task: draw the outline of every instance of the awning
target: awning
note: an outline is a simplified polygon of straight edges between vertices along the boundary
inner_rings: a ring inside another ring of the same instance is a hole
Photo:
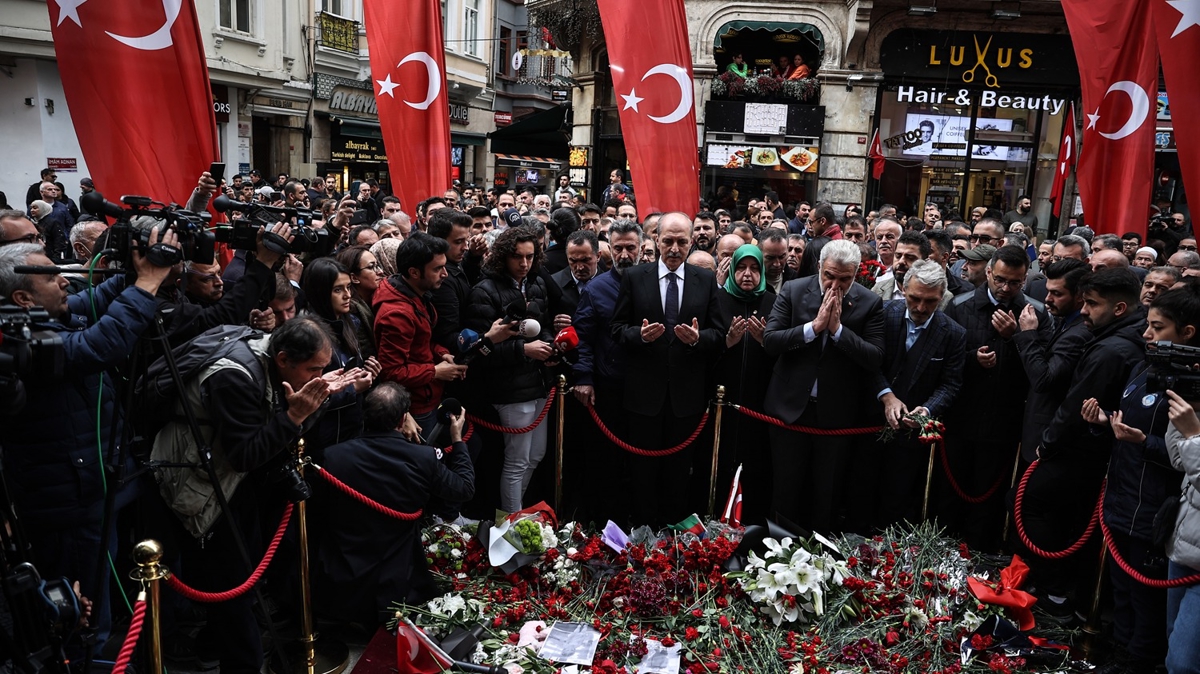
[[[822,55],[824,54],[824,44],[823,35],[817,27],[806,23],[772,22],[759,21],[731,21],[721,26],[718,30],[714,42],[714,47],[718,49],[722,48],[724,38],[735,37],[741,30],[765,31],[769,33],[787,33],[798,32],[814,44]],[[763,40],[766,36],[755,36],[754,40]]]
[[[451,145],[474,146],[482,146],[486,145],[486,134],[465,133],[451,132]]]
[[[542,157],[560,158],[564,160],[568,157],[568,133],[565,127],[567,109],[564,105],[555,107],[530,115],[506,127],[501,128],[488,134],[491,141],[491,152],[496,153],[536,155]]]
[[[382,140],[382,135],[379,122],[371,120],[361,120],[336,116],[330,116],[338,125],[340,135],[363,138]]]
[[[496,154],[496,166],[509,166],[550,170],[555,171],[561,171],[567,160],[563,160],[541,157],[505,154]]]

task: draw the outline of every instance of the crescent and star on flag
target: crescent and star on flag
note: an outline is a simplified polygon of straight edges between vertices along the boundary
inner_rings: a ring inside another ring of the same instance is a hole
[[[134,37],[121,35],[106,31],[107,35],[120,42],[132,48],[144,51],[155,51],[170,48],[173,44],[171,30],[181,11],[183,0],[162,0],[165,19],[164,23],[155,31],[147,35]],[[68,18],[79,27],[83,27],[78,12],[80,6],[88,0],[54,0],[59,8],[59,17],[56,25],[61,26]]]
[[[686,69],[671,63],[663,63],[655,66],[646,71],[639,82],[643,82],[652,75],[667,75],[677,82],[680,92],[680,98],[675,108],[670,114],[663,116],[648,115],[649,119],[661,124],[671,124],[684,118],[692,108],[694,102],[693,97],[692,81]],[[629,94],[622,94],[625,104],[622,110],[632,110],[640,114],[638,106],[646,98],[637,96],[636,87],[632,87]]]
[[[422,101],[415,102],[402,98],[401,102],[415,109],[422,110],[427,110],[441,93],[441,71],[434,57],[426,52],[420,51],[408,54],[396,65],[397,69],[409,62],[416,61],[424,65],[428,76],[428,85],[425,97]],[[378,94],[380,96],[387,95],[395,99],[394,89],[401,85],[397,82],[393,82],[389,71],[383,80],[375,80],[380,88]]]
[[[1112,84],[1106,92],[1104,98],[1115,91],[1123,93],[1128,96],[1132,105],[1130,116],[1120,128],[1113,132],[1105,132],[1095,128],[1101,118],[1099,105],[1095,112],[1086,114],[1088,121],[1085,130],[1096,129],[1099,135],[1110,140],[1120,140],[1130,135],[1140,128],[1150,114],[1150,98],[1148,92],[1134,81],[1122,80]],[[1171,37],[1174,38],[1193,26],[1200,26],[1200,0],[1164,0],[1182,15]]]

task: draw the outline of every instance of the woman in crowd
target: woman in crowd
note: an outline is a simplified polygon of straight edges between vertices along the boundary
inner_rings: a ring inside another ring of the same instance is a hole
[[[464,326],[482,335],[488,332],[494,321],[509,314],[509,306],[525,307],[521,317],[537,320],[541,331],[526,337],[518,336],[493,345],[490,353],[473,360],[466,382],[482,399],[495,407],[502,425],[511,428],[522,428],[532,423],[544,408],[547,394],[543,364],[553,356],[551,328],[552,318],[547,311],[547,287],[538,272],[542,257],[537,234],[527,226],[509,228],[499,235],[483,268],[483,277],[471,292],[464,310]],[[523,508],[523,497],[535,469],[545,453],[548,424],[544,421],[534,429],[522,434],[504,434],[505,454],[500,483],[500,507],[507,512],[515,512]]]
[[[786,79],[793,80],[808,78],[812,76],[812,72],[811,67],[807,66],[802,55],[796,53],[792,60],[792,67]]]
[[[745,244],[735,250],[730,263],[731,271],[717,297],[723,322],[730,326],[726,335],[726,349],[716,363],[716,384],[726,386],[726,401],[761,411],[774,360],[762,347],[763,331],[777,296],[767,287],[762,251],[756,246]],[[744,518],[766,516],[771,499],[770,459],[767,426],[736,414],[726,418],[722,433],[718,485],[730,484],[737,465],[743,465]]]
[[[785,55],[780,55],[774,68],[776,76],[783,79],[788,79],[792,72],[792,69],[789,58]]]
[[[749,67],[744,61],[743,53],[736,53],[733,57],[733,61],[727,66],[726,71],[731,73],[736,76],[743,79],[747,77],[749,73]]]
[[[386,278],[382,276],[382,267],[373,253],[366,246],[351,246],[338,253],[335,259],[348,270],[352,291],[351,306],[353,314],[357,318],[355,322],[356,336],[360,350],[366,350],[373,353],[376,347],[372,329],[374,322],[374,313],[372,309],[372,299],[379,284]]]
[[[306,436],[306,451],[319,457],[326,447],[358,436],[362,430],[362,416],[360,406],[360,394],[367,390],[380,370],[379,362],[374,358],[373,346],[359,344],[358,334],[364,327],[352,308],[353,293],[349,270],[333,258],[319,258],[307,264],[301,283],[308,302],[306,314],[320,321],[329,328],[334,338],[332,358],[326,369],[327,377],[343,377],[353,380],[353,385],[330,397],[324,408],[324,412],[313,431]]]
[[[377,275],[381,283],[396,273],[396,251],[404,239],[398,236],[390,238],[383,238],[371,246],[370,250],[380,268]]]
[[[1167,448],[1169,398],[1160,392],[1153,392],[1147,383],[1148,363],[1135,365],[1118,411],[1110,416],[1094,398],[1084,401],[1083,418],[1093,424],[1093,432],[1112,434],[1113,442],[1104,497],[1104,520],[1121,555],[1143,575],[1160,579],[1168,577],[1163,540],[1156,540],[1154,523],[1159,510],[1178,503],[1181,474],[1172,468]],[[1115,563],[1108,566],[1113,588],[1113,635],[1124,670],[1132,673],[1153,672],[1156,664],[1162,662],[1167,649],[1166,626],[1167,592],[1138,583]],[[1187,286],[1166,292],[1155,299],[1150,307],[1144,338],[1148,343],[1163,340],[1192,346],[1200,340],[1200,289]]]

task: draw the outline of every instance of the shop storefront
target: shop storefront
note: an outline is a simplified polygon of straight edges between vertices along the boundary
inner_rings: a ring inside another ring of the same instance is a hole
[[[557,176],[564,172],[567,162],[563,160],[521,155],[495,154],[494,186],[519,190],[530,187],[538,193],[552,194],[556,186]]]
[[[1065,35],[942,31],[902,29],[887,35],[880,49],[885,78],[877,102],[877,127],[887,164],[881,179],[871,184],[872,203],[890,202],[909,214],[922,212],[923,204],[931,202],[964,215],[977,205],[1007,211],[1021,194],[1032,197],[1035,213],[1043,223],[1049,220],[1048,194],[1066,110],[1078,98],[1079,80],[1070,38]]]
[[[705,107],[705,144],[702,150],[702,196],[715,207],[730,209],[742,207],[748,198],[759,198],[765,191],[776,191],[784,203],[815,199],[825,113],[825,107],[799,104],[734,101],[708,101]]]

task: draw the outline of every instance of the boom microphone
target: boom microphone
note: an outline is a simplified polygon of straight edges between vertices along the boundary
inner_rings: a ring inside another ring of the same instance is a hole
[[[93,191],[83,195],[80,198],[80,206],[89,213],[94,214],[102,214],[109,217],[119,218],[124,214],[124,209],[120,205],[107,201],[99,191]]]

